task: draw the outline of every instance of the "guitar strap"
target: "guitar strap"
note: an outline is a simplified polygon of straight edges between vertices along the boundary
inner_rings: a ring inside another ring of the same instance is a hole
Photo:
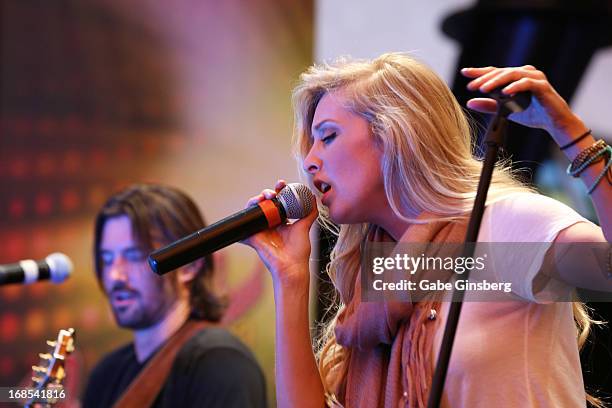
[[[165,382],[177,354],[183,345],[198,332],[204,328],[213,325],[212,323],[205,321],[188,320],[162,347],[147,364],[114,404],[112,408],[138,408],[149,407],[153,404]]]

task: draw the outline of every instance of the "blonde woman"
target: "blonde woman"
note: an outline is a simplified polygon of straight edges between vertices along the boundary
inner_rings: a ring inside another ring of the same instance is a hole
[[[309,68],[294,91],[295,145],[299,162],[314,190],[319,194],[322,214],[341,227],[328,270],[342,302],[315,357],[312,351],[308,315],[309,261],[310,251],[309,230],[319,212],[297,222],[257,234],[248,241],[272,273],[276,310],[276,383],[278,407],[425,407],[449,304],[438,302],[361,302],[360,273],[372,273],[360,267],[361,245],[366,241],[427,242],[462,242],[482,165],[471,155],[470,128],[462,110],[444,82],[427,67],[404,54],[390,53],[369,61],[343,61]],[[584,407],[586,395],[582,380],[574,318],[588,330],[588,317],[580,305],[569,303],[538,303],[530,285],[538,276],[538,269],[513,271],[524,301],[464,304],[443,396],[443,407]],[[479,239],[488,242],[609,242],[612,235],[612,189],[609,172],[610,150],[600,151],[601,146],[537,69],[528,66],[513,68],[466,68],[461,72],[472,80],[468,87],[486,92],[501,87],[507,95],[531,90],[534,102],[524,113],[511,115],[511,119],[524,125],[546,129],[574,165],[588,188],[602,228],[590,223],[565,205],[534,193],[515,180],[508,169],[500,166],[494,174]],[[599,270],[586,270],[578,276],[563,277],[574,286],[601,289],[611,284]],[[472,99],[467,106],[487,113],[495,110],[493,99]],[[273,197],[285,183],[281,180],[274,187],[250,199],[248,205]],[[602,271],[609,267],[603,258],[595,260]]]

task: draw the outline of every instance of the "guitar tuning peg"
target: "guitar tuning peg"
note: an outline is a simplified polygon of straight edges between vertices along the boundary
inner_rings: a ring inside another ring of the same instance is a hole
[[[39,358],[45,360],[51,360],[52,356],[51,354],[47,353],[39,353]]]
[[[46,342],[48,346],[55,348],[57,344],[57,341],[46,340],[48,341]]]
[[[31,377],[31,378],[34,383],[38,383],[42,382],[42,378],[36,377]]]
[[[39,373],[45,373],[46,371],[46,369],[42,367],[34,365],[33,364],[32,369],[33,371]]]

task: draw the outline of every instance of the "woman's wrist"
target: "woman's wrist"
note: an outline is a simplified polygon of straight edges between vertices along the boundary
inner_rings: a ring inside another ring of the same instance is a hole
[[[297,263],[290,266],[286,267],[274,274],[273,284],[275,292],[284,294],[289,293],[289,294],[300,293],[308,290],[310,283],[310,272],[308,263]]]
[[[590,130],[578,116],[574,114],[572,119],[550,131],[553,138],[566,156],[571,161],[582,151],[595,143],[595,139]]]
[[[576,114],[572,114],[572,116],[562,123],[549,130],[553,138],[559,146],[564,146],[570,143],[582,135],[589,130],[585,124]]]
[[[305,313],[305,317],[308,315],[310,287],[310,281],[296,280],[290,282],[286,280],[282,282],[274,282],[273,286],[275,307],[277,314],[277,318],[279,318],[279,314],[284,314],[287,312],[295,318],[295,315]]]

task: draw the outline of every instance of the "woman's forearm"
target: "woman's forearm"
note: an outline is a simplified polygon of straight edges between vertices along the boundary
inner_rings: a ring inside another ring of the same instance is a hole
[[[305,280],[291,285],[275,284],[274,290],[276,313],[276,355],[275,368],[277,402],[279,408],[300,408],[305,407],[321,408],[325,406],[324,390],[313,353],[309,325],[309,282]],[[295,266],[308,269],[308,265]],[[307,273],[299,275],[310,276]]]
[[[612,242],[612,187],[608,180],[608,176],[604,175],[591,194],[591,199],[597,214],[599,223],[605,237],[608,242]],[[554,139],[561,145],[568,143],[587,130],[586,126],[580,119],[576,117],[573,123],[562,131],[553,134]],[[580,178],[588,188],[594,184],[602,172],[607,161],[603,160],[589,166],[580,174]],[[564,150],[566,156],[571,162],[582,151],[592,145],[596,141],[596,137],[590,135],[584,138],[574,145]]]

